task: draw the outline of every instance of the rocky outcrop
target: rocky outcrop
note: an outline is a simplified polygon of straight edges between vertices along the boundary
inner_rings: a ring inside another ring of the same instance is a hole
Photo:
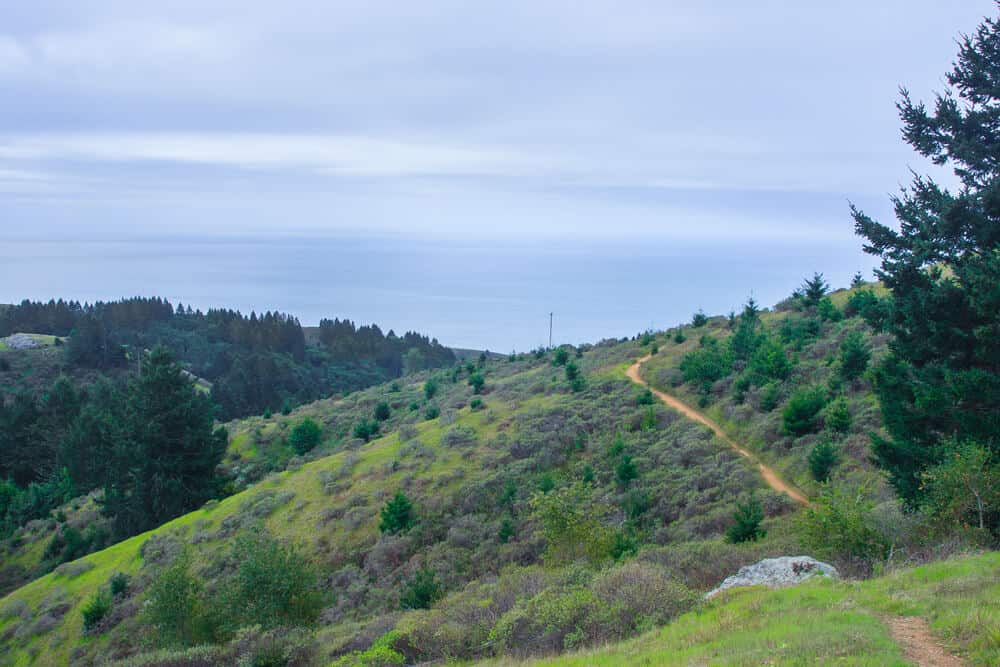
[[[40,346],[37,340],[28,334],[20,333],[15,333],[3,339],[1,339],[9,349],[16,350],[33,349]]]
[[[763,586],[774,588],[798,584],[815,576],[823,576],[839,578],[839,574],[833,566],[806,556],[786,556],[775,558],[764,559],[755,564],[743,567],[736,574],[725,579],[718,587],[706,594],[705,598],[710,598],[729,588],[747,586]]]

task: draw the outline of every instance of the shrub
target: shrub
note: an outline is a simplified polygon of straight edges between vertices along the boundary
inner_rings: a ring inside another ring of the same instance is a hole
[[[651,390],[647,388],[639,392],[636,398],[636,404],[641,406],[646,405],[653,405],[655,401],[655,398]]]
[[[755,541],[765,536],[766,532],[761,527],[764,517],[763,506],[752,494],[745,503],[738,503],[733,516],[734,522],[726,531],[726,540],[733,544],[751,541]]]
[[[781,400],[781,385],[776,382],[771,382],[764,386],[760,396],[760,410],[764,412],[769,412],[775,409]]]
[[[826,395],[824,390],[819,387],[803,388],[791,397],[782,412],[783,428],[786,435],[799,436],[812,432],[816,429],[816,419],[826,403]]]
[[[555,487],[555,479],[551,473],[546,472],[542,474],[539,480],[538,488],[541,493],[546,494],[553,490]]]
[[[427,568],[421,568],[415,572],[413,577],[404,586],[400,599],[400,606],[404,609],[429,609],[443,594],[441,586],[434,572]]]
[[[116,598],[122,596],[128,591],[129,585],[129,579],[128,575],[122,572],[116,572],[109,580],[109,587],[112,596]]]
[[[827,408],[824,414],[824,423],[827,428],[836,433],[846,433],[850,430],[852,423],[852,419],[846,399],[841,397],[832,402]]]
[[[473,388],[473,394],[481,394],[485,384],[484,377],[477,370],[469,376],[468,384]]]
[[[507,544],[511,538],[515,536],[516,532],[513,521],[509,517],[502,520],[498,531],[498,539],[501,544]]]
[[[673,338],[673,339],[676,344],[680,344],[686,341],[686,336],[683,331],[683,329],[678,329]]]
[[[380,428],[377,421],[364,418],[358,422],[353,431],[354,436],[368,442],[374,437],[378,435]]]
[[[729,374],[732,364],[727,351],[723,350],[715,339],[703,337],[701,347],[685,355],[680,362],[680,369],[686,382],[694,383],[704,395],[710,390],[712,384]]]
[[[424,394],[427,400],[433,399],[438,392],[439,386],[438,381],[434,378],[429,378],[424,384],[423,388]]]
[[[627,488],[630,482],[638,477],[638,471],[636,466],[631,457],[627,454],[622,456],[621,460],[615,468],[616,479],[622,488]]]
[[[375,406],[373,415],[375,419],[380,422],[388,420],[391,415],[391,409],[389,405],[386,401],[381,401]]]
[[[865,343],[861,333],[855,331],[847,335],[841,343],[839,353],[839,375],[846,381],[851,381],[861,376],[867,368],[871,356],[871,352]]]
[[[236,572],[224,582],[221,596],[226,610],[223,624],[234,631],[240,627],[258,625],[266,630],[280,627],[287,628],[314,625],[324,605],[324,597],[321,593],[317,571],[294,545],[283,544],[264,532],[254,531],[239,535],[231,553],[231,561],[236,564]]]
[[[440,408],[436,405],[428,405],[426,409],[424,415],[426,420],[430,420],[437,419],[440,415]]]
[[[564,348],[560,347],[560,348],[556,350],[553,359],[553,364],[557,366],[565,366],[569,359],[568,351]]]
[[[214,620],[210,618],[202,596],[202,584],[190,571],[190,558],[185,552],[154,580],[147,592],[143,614],[144,620],[154,628],[157,641],[161,646],[188,646],[211,641],[215,634]]]
[[[934,520],[946,528],[969,526],[982,530],[992,529],[995,533],[1000,526],[1000,464],[992,460],[988,450],[975,443],[957,444],[950,442],[945,445],[949,451],[943,458],[942,462],[923,473],[922,486],[926,499],[926,510]]]
[[[578,378],[580,374],[579,368],[574,362],[568,362],[565,367],[565,375],[567,380],[571,382]]]
[[[610,509],[594,500],[591,486],[576,482],[561,489],[546,493],[536,493],[531,500],[531,506],[535,516],[541,525],[546,539],[545,561],[547,565],[571,562],[582,558],[596,563],[609,557],[612,538],[611,532],[602,522]]]
[[[813,449],[810,453],[808,460],[810,471],[814,479],[818,482],[823,483],[829,480],[831,473],[837,462],[838,457],[837,452],[833,444],[828,441],[820,441]]]
[[[875,564],[888,556],[891,545],[889,539],[877,526],[874,510],[876,506],[864,488],[859,490],[835,485],[827,485],[823,490],[800,515],[799,524],[803,546],[822,558],[830,559],[866,574],[870,574]]]
[[[475,411],[481,410],[484,406],[482,399],[479,398],[475,398],[470,401],[470,410]]]
[[[843,314],[833,303],[829,297],[824,297],[819,302],[817,308],[817,314],[820,319],[824,321],[838,322],[843,318]]]
[[[290,414],[293,408],[292,401],[286,398],[282,403],[281,410],[281,414],[286,416]]]
[[[402,491],[397,491],[381,510],[379,528],[381,532],[393,534],[403,532],[411,528],[415,519],[411,502]]]
[[[101,588],[86,602],[82,609],[83,623],[84,632],[87,633],[94,631],[111,610],[112,602],[111,596],[105,588]]]
[[[699,328],[705,326],[708,322],[708,316],[702,311],[700,310],[694,314],[692,318],[692,327]]]
[[[291,431],[288,438],[288,442],[295,452],[300,455],[304,454],[316,447],[320,442],[322,434],[322,430],[318,423],[307,416],[295,426]]]

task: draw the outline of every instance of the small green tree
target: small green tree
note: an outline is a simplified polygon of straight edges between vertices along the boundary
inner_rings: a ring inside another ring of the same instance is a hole
[[[553,359],[553,364],[557,366],[565,366],[569,359],[568,351],[565,348],[559,347],[555,352]]]
[[[814,431],[816,427],[817,417],[826,404],[826,392],[820,387],[813,387],[800,390],[790,398],[782,413],[784,433],[794,436],[801,436]]]
[[[428,568],[424,567],[417,570],[404,587],[400,599],[400,606],[404,609],[428,609],[438,600],[442,597],[443,593],[441,585],[433,571]]]
[[[638,478],[638,471],[637,467],[632,459],[630,455],[624,454],[615,469],[616,479],[622,488],[627,488],[631,481]]]
[[[850,430],[852,423],[852,419],[847,401],[843,396],[841,396],[829,404],[824,413],[824,422],[826,427],[832,432],[842,434],[846,433]]]
[[[865,281],[862,273],[859,271],[853,275],[850,285],[852,289],[856,289],[861,287],[865,285]]]
[[[683,329],[679,328],[674,335],[673,339],[676,344],[684,343],[688,339],[684,333]]]
[[[734,522],[726,531],[726,539],[731,543],[740,543],[750,541],[755,541],[765,536],[766,532],[761,527],[764,517],[763,506],[752,493],[745,503],[738,503],[733,516]]]
[[[124,595],[128,591],[129,585],[129,576],[122,572],[117,572],[113,574],[109,580],[109,586],[111,594],[113,597],[117,598]]]
[[[190,572],[190,556],[185,552],[155,579],[146,592],[146,601],[143,611],[143,618],[155,631],[154,635],[161,646],[187,646],[210,641],[214,638],[215,630],[207,612],[202,593],[202,583]]]
[[[427,421],[437,419],[440,415],[440,408],[436,405],[431,404],[426,407],[424,416]]]
[[[641,406],[648,405],[653,405],[655,401],[655,398],[651,390],[647,388],[641,391],[637,395],[636,400],[636,404]]]
[[[402,491],[397,491],[381,510],[379,528],[381,532],[393,534],[407,531],[411,528],[415,520],[412,503]]]
[[[472,386],[474,394],[481,394],[485,384],[485,380],[482,374],[475,370],[470,376],[468,382],[470,386]]]
[[[838,458],[837,452],[833,444],[828,441],[820,441],[813,449],[810,453],[808,460],[810,471],[814,479],[818,482],[824,483],[829,480],[831,473],[837,462]]]
[[[829,292],[829,286],[826,282],[822,273],[815,273],[812,278],[806,280],[801,289],[802,298],[803,304],[807,307],[813,307],[818,306],[821,300]]]
[[[989,529],[1000,533],[1000,464],[991,459],[989,451],[975,443],[956,444],[952,442],[947,445],[950,450],[941,463],[928,469],[922,474],[923,491],[927,498],[926,505],[928,513],[942,525],[970,525],[982,530]]]
[[[848,564],[865,572],[870,572],[876,563],[885,559],[889,553],[891,544],[887,536],[878,527],[875,517],[875,501],[866,488],[854,489],[832,483],[826,485],[821,492],[799,516],[799,530],[803,547],[819,556]]]
[[[839,350],[839,375],[846,381],[851,381],[861,376],[867,368],[871,357],[871,353],[860,332],[854,331],[847,335],[841,343]]]
[[[701,310],[700,310],[694,314],[692,318],[692,327],[699,328],[705,326],[708,322],[708,318],[706,314]]]
[[[112,598],[108,591],[102,587],[91,596],[82,609],[83,623],[83,628],[85,633],[89,633],[94,631],[111,610],[112,602]]]
[[[425,382],[423,388],[424,394],[427,400],[432,400],[437,393],[439,388],[439,384],[436,378],[431,377]]]
[[[318,445],[321,439],[322,434],[322,430],[318,423],[307,416],[295,426],[290,433],[288,439],[288,443],[297,454],[301,455],[310,451]]]
[[[378,422],[375,420],[366,418],[362,418],[356,425],[353,431],[353,436],[368,442],[379,433],[380,428]]]
[[[225,630],[231,632],[241,627],[258,625],[265,629],[311,626],[317,621],[324,604],[324,596],[320,588],[317,570],[295,546],[283,544],[262,530],[253,530],[239,535],[232,549],[230,559],[236,566],[236,571],[224,584],[221,596],[226,612],[223,619]]]
[[[376,421],[382,422],[388,420],[391,415],[391,409],[387,401],[381,401],[375,406],[373,414]]]

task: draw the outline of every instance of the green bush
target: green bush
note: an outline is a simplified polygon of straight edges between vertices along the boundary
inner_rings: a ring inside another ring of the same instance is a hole
[[[295,426],[291,431],[288,438],[288,443],[297,454],[301,455],[306,453],[314,448],[319,444],[322,434],[322,430],[318,423],[307,416]]]
[[[754,541],[766,536],[766,532],[761,527],[764,517],[763,506],[752,494],[745,503],[738,503],[733,516],[734,522],[726,531],[726,540],[733,544]]]
[[[112,596],[116,598],[122,596],[128,591],[129,585],[129,579],[128,575],[122,572],[116,572],[109,580],[109,587]]]
[[[852,423],[852,419],[847,401],[844,397],[839,397],[828,405],[824,413],[824,423],[827,428],[836,433],[846,433],[850,430]]]
[[[476,371],[469,376],[468,384],[473,388],[473,394],[478,394],[482,393],[485,384],[485,380],[483,376],[480,372]]]
[[[707,394],[713,383],[728,375],[732,367],[732,363],[727,351],[722,348],[715,339],[703,336],[700,348],[685,355],[680,362],[680,369],[683,375],[684,381],[695,384],[703,394]]]
[[[557,366],[565,366],[569,359],[568,351],[564,348],[561,347],[555,351],[553,358],[553,364]]]
[[[653,405],[655,402],[655,398],[651,390],[647,388],[639,392],[636,397],[636,404],[641,406],[648,405]]]
[[[434,378],[429,378],[424,384],[423,388],[424,394],[427,400],[433,399],[438,392],[439,388],[438,381]]]
[[[599,562],[609,557],[613,534],[602,522],[610,509],[594,499],[592,487],[581,482],[575,482],[565,487],[545,493],[536,493],[530,501],[535,518],[541,525],[546,541],[545,559],[546,565],[566,563],[585,558],[592,562]]]
[[[143,620],[153,628],[157,643],[163,646],[190,646],[211,641],[216,637],[217,620],[211,616],[203,598],[201,581],[190,572],[190,556],[186,553],[180,556],[152,582],[146,594],[146,600],[143,610]]]
[[[679,328],[676,332],[673,337],[674,343],[679,344],[684,343],[687,339],[682,329]]]
[[[391,415],[391,409],[389,405],[386,401],[381,401],[375,406],[373,414],[374,419],[380,422],[388,420]]]
[[[630,482],[638,477],[638,471],[637,467],[630,456],[626,454],[622,456],[621,460],[615,468],[615,473],[617,481],[622,488],[627,488]]]
[[[843,319],[843,314],[833,303],[829,297],[824,297],[819,302],[817,308],[817,314],[820,319],[824,321],[838,322]]]
[[[708,316],[702,311],[700,310],[694,314],[692,318],[692,327],[699,328],[705,326],[708,322]]]
[[[433,571],[427,568],[421,568],[415,572],[413,577],[406,582],[400,597],[400,606],[404,609],[428,609],[443,596],[441,585]]]
[[[381,532],[393,534],[403,532],[411,528],[415,520],[412,503],[402,491],[397,491],[381,510],[379,528]]]
[[[775,409],[780,402],[781,398],[781,385],[777,382],[772,382],[765,385],[761,391],[759,408],[762,412],[770,412]]]
[[[277,628],[308,627],[316,622],[324,605],[324,596],[320,588],[317,570],[295,546],[283,544],[263,531],[254,531],[241,534],[237,539],[230,554],[230,562],[236,565],[236,572],[224,582],[220,596],[224,607],[223,629],[233,631],[241,627],[258,626],[266,630]]]
[[[801,436],[816,430],[817,417],[826,404],[826,392],[820,387],[812,387],[799,390],[789,400],[782,413],[783,429],[786,434],[794,436]]]
[[[378,435],[380,428],[379,423],[375,420],[371,420],[367,418],[362,418],[356,425],[353,431],[354,436],[367,442]]]
[[[809,456],[808,461],[811,474],[817,482],[823,483],[828,481],[833,469],[837,463],[838,459],[837,451],[833,444],[828,441],[822,441],[814,447]]]
[[[891,545],[890,540],[876,523],[874,502],[865,489],[854,489],[829,483],[800,515],[798,520],[803,547],[818,556],[844,565],[846,569],[869,575],[876,564],[888,557]]]
[[[847,335],[841,343],[839,351],[839,375],[846,381],[851,381],[861,376],[866,370],[871,357],[871,353],[861,333],[855,331]]]
[[[481,410],[484,406],[483,400],[479,398],[475,398],[470,401],[469,407],[470,405],[470,410],[475,411]]]
[[[440,408],[436,405],[431,404],[426,407],[424,416],[426,420],[430,420],[437,419],[440,415]]]
[[[112,602],[111,596],[105,588],[101,588],[92,595],[82,608],[83,624],[84,633],[89,633],[94,631],[111,610]]]

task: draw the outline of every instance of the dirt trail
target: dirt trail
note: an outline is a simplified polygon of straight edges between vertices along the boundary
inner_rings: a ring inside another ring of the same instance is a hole
[[[776,471],[764,464],[752,453],[737,443],[726,434],[719,425],[705,415],[678,399],[654,388],[641,378],[639,367],[652,356],[646,355],[629,367],[626,373],[630,380],[647,388],[666,405],[680,412],[687,417],[708,427],[714,434],[742,456],[746,458],[757,467],[767,484],[774,490],[785,493],[798,503],[802,505],[808,505],[809,501],[805,495],[780,477]]]
[[[946,652],[933,636],[925,619],[918,617],[894,617],[886,620],[893,638],[903,649],[905,657],[920,667],[962,667],[966,663],[957,657]]]

